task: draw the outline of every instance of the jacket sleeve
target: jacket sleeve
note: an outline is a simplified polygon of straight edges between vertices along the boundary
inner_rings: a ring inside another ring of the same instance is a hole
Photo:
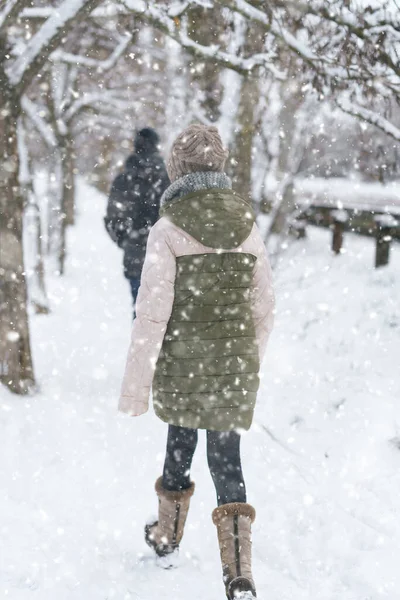
[[[136,416],[144,413],[148,410],[150,392],[156,364],[172,309],[174,297],[174,288],[176,268],[176,259],[169,242],[167,232],[164,227],[156,225],[151,229],[147,244],[146,254],[136,306],[136,317],[133,324],[130,348],[129,348],[119,405],[119,410],[132,416]]]
[[[152,225],[156,222],[159,216],[159,213],[161,197],[164,192],[170,184],[170,182],[164,163],[161,158],[159,163],[153,171],[153,179],[152,186],[155,200],[154,203],[154,213],[152,219]]]
[[[266,350],[268,339],[273,327],[274,319],[275,298],[274,294],[272,278],[272,272],[264,243],[257,229],[257,242],[258,248],[257,255],[257,259],[253,276],[252,287],[251,291],[252,295],[252,309],[260,357],[260,361],[262,361]]]
[[[111,238],[119,247],[123,247],[132,227],[132,208],[129,203],[127,181],[124,173],[121,173],[114,181],[111,188],[108,201],[106,216],[104,219],[106,230]]]

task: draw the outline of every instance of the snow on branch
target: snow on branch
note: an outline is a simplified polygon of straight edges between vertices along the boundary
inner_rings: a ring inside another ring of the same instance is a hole
[[[33,37],[29,41],[25,47],[21,55],[17,58],[9,69],[8,74],[11,83],[15,86],[19,86],[26,87],[41,68],[46,61],[51,52],[55,49],[68,28],[69,23],[91,12],[102,0],[64,0],[58,7],[53,9],[51,15],[44,23]]]
[[[240,14],[247,19],[253,20],[264,25],[271,34],[285,42],[286,45],[308,62],[316,61],[317,58],[312,50],[304,43],[299,40],[285,28],[271,15],[264,11],[258,9],[250,4],[245,0],[224,0],[220,3]]]
[[[24,113],[30,120],[36,129],[40,134],[48,146],[53,148],[57,146],[57,142],[53,132],[51,128],[48,124],[40,115],[40,108],[25,95],[22,99],[21,105]]]
[[[275,0],[276,6],[285,9],[292,9],[304,16],[308,14],[320,17],[324,19],[360,32],[380,28],[393,27],[394,31],[400,32],[398,16],[398,10],[386,11],[382,8],[374,11],[366,11],[362,5],[358,8],[353,6],[353,9],[343,1],[335,4],[332,3],[295,0]],[[354,14],[354,10],[362,10],[360,19],[360,14]],[[394,18],[397,16],[397,24]]]
[[[114,66],[129,44],[132,38],[132,34],[126,34],[121,40],[115,49],[107,59],[101,61],[88,57],[65,52],[61,50],[56,50],[51,56],[52,61],[58,61],[78,66],[80,65],[88,67],[94,67],[99,73],[108,71]]]
[[[126,13],[125,9],[121,8],[118,4],[114,3],[107,3],[94,9],[91,15],[95,18],[108,18],[113,17]],[[54,11],[54,7],[28,7],[23,10],[20,16],[24,19],[43,20],[49,18]]]
[[[28,150],[26,142],[26,133],[23,121],[19,117],[17,125],[17,143],[19,159],[19,181],[22,186],[27,186],[30,181],[29,156]]]
[[[323,4],[317,8],[308,3],[292,3],[295,9],[299,9],[301,4],[301,9],[304,14],[311,14],[319,17],[323,20],[332,22],[338,26],[346,29],[350,33],[361,40],[374,43],[373,35],[377,38],[381,33],[390,31],[398,43],[400,40],[400,21],[397,15],[397,24],[394,15],[390,21],[379,19],[372,19],[370,15],[363,11],[362,20],[360,20],[359,15],[352,13],[349,8],[341,5],[341,11],[334,11],[332,7],[328,7]],[[386,64],[398,76],[400,76],[400,67],[397,60],[393,60],[389,53],[384,50],[382,44],[378,43],[375,48],[376,52],[382,63]],[[287,4],[287,0],[283,0],[283,5]]]
[[[183,48],[195,54],[204,58],[208,58],[214,60],[223,66],[231,69],[243,74],[248,74],[255,66],[262,66],[272,73],[276,79],[284,80],[286,78],[285,74],[275,67],[271,62],[267,54],[263,53],[256,54],[248,58],[243,58],[220,50],[218,45],[203,46],[189,37],[185,30],[181,30],[174,38]]]
[[[400,129],[395,126],[382,116],[375,112],[343,99],[338,99],[336,102],[337,106],[344,112],[353,116],[361,119],[375,126],[400,143]]]
[[[195,41],[187,34],[185,26],[180,21],[177,25],[176,19],[171,17],[171,14],[175,14],[172,7],[165,9],[152,3],[147,4],[141,0],[122,0],[127,9],[128,9],[146,22],[158,29],[174,40],[183,48],[193,55],[205,59],[211,60],[223,67],[231,69],[243,75],[248,74],[255,66],[261,66],[272,73],[278,79],[285,79],[285,75],[271,63],[269,56],[261,53],[248,58],[244,58],[224,51],[216,44],[205,46]]]
[[[12,20],[19,12],[23,7],[22,5],[28,3],[28,0],[25,0],[25,2],[21,2],[21,0],[6,0],[4,8],[0,11],[0,31],[7,26],[8,22]]]
[[[268,11],[262,10],[253,5],[250,0],[220,0],[221,4],[248,19],[264,25],[266,31],[282,42],[287,47],[295,53],[315,71],[321,75],[333,81],[337,80],[338,76],[342,79],[354,80],[361,77],[359,65],[348,64],[339,74],[335,58],[329,59],[327,50],[322,54],[316,54],[311,47],[294,35],[284,26],[283,21],[289,8],[301,15],[306,30],[305,17],[309,15],[315,17],[319,17],[321,24],[329,22],[343,28],[370,46],[380,65],[384,65],[391,70],[396,77],[400,77],[400,68],[397,58],[391,55],[395,52],[394,41],[391,45],[392,52],[386,51],[378,37],[381,32],[392,30],[397,41],[398,37],[396,33],[400,31],[400,25],[399,18],[394,16],[390,20],[381,19],[369,20],[364,15],[354,14],[344,7],[342,12],[335,11],[333,6],[328,7],[323,3],[302,2],[297,0],[276,0],[276,7]],[[277,8],[282,10],[281,19],[276,18]]]
[[[63,118],[66,123],[70,122],[80,111],[88,107],[93,107],[96,105],[100,108],[103,106],[114,106],[114,107],[125,111],[129,105],[129,103],[123,100],[120,95],[115,94],[113,91],[102,91],[100,92],[88,93],[84,94],[72,104],[70,108],[64,113]]]
[[[186,0],[184,1],[172,2],[168,8],[168,12],[169,16],[174,18],[182,16],[190,6],[190,5],[194,3]]]

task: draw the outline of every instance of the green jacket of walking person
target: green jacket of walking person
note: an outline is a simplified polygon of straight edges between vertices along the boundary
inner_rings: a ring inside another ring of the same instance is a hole
[[[145,527],[145,541],[168,566],[182,539],[194,485],[190,478],[191,463],[197,444],[198,429],[207,429],[207,458],[217,495],[218,506],[213,512],[213,521],[217,528],[225,588],[228,600],[251,600],[256,596],[251,557],[251,525],[255,518],[255,510],[247,501],[240,459],[240,431],[251,427],[259,382],[260,366],[273,321],[274,297],[269,263],[251,205],[232,190],[230,179],[223,173],[227,152],[215,127],[193,125],[182,132],[173,145],[167,167],[172,183],[162,195],[160,218],[150,232],[130,345],[119,408],[130,415],[139,415],[147,412],[152,387],[154,409],[159,418],[168,424],[167,452],[162,476],[156,482],[159,510],[158,519]]]
[[[186,427],[226,431],[239,428],[248,429],[251,425],[259,382],[259,369],[273,321],[274,297],[269,263],[251,205],[232,190],[230,180],[223,172],[226,155],[216,129],[204,147],[201,143],[202,126],[191,126],[200,130],[185,140],[185,131],[174,144],[167,169],[173,182],[161,198],[161,217],[150,233],[137,304],[137,318],[134,324],[120,401],[120,410],[136,416],[147,411],[152,386],[155,413],[166,423]]]

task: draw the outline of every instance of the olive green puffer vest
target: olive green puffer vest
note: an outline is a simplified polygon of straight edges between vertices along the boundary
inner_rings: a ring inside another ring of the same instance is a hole
[[[176,258],[175,298],[172,311],[157,364],[153,385],[153,397],[155,412],[164,421],[178,426],[224,431],[239,428],[247,430],[251,425],[259,382],[259,356],[250,301],[250,290],[256,258],[253,254],[224,251],[223,247],[232,249],[240,245],[249,236],[254,220],[254,215],[249,205],[232,191],[215,189],[193,193],[167,204],[161,213],[207,246],[221,249],[216,253],[188,255]]]

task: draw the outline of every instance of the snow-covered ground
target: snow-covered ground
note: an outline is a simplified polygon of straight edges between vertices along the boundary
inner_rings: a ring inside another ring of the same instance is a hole
[[[254,530],[254,571],[260,600],[398,600],[400,596],[400,379],[399,248],[395,246],[389,268],[373,270],[373,240],[347,235],[344,254],[338,257],[329,254],[329,231],[310,228],[308,239],[294,244],[285,254],[276,274],[277,318],[264,367],[255,425],[243,440],[243,461],[249,500],[258,509]],[[165,572],[156,567],[143,540],[143,523],[157,509],[153,485],[162,468],[166,426],[149,413],[135,420],[115,412],[130,331],[131,308],[128,286],[122,275],[120,250],[113,246],[103,230],[104,196],[81,185],[78,224],[69,234],[69,254],[66,277],[49,281],[52,315],[32,317],[35,365],[42,392],[31,398],[20,398],[0,389],[1,470],[0,475],[0,597],[18,600],[152,600],[162,598],[178,600],[215,600],[224,598],[216,537],[210,514],[215,505],[214,490],[207,470],[203,435],[191,473],[197,485],[181,550],[181,568]]]

